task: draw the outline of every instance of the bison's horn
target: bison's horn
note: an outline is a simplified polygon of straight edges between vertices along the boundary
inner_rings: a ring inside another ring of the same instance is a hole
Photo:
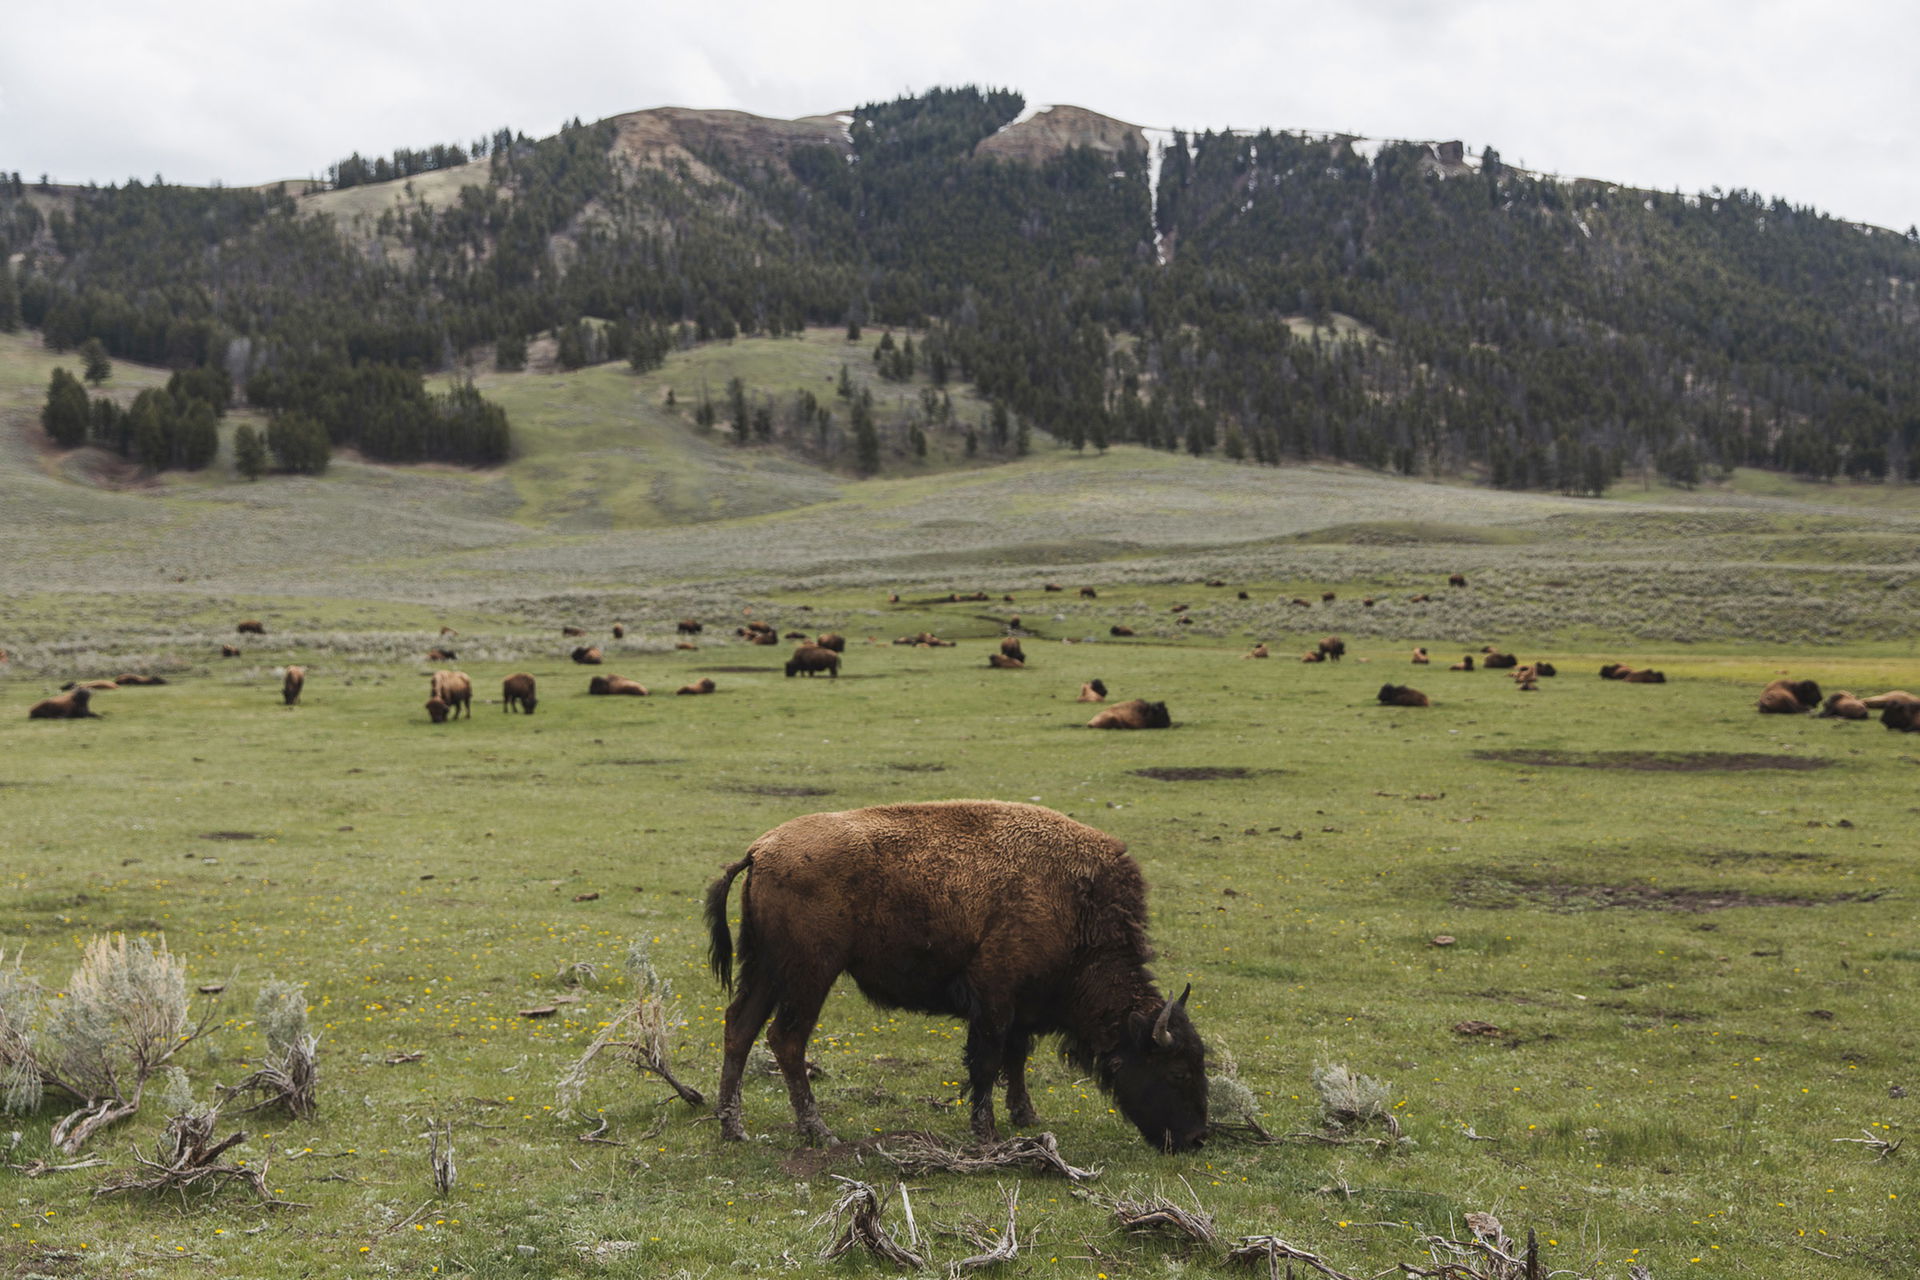
[[[1190,983],[1178,1000],[1165,1002],[1153,1025],[1152,1040],[1161,1047],[1171,1047],[1174,1041],[1170,1031],[1170,1018],[1176,1005],[1183,1006],[1192,988]]]

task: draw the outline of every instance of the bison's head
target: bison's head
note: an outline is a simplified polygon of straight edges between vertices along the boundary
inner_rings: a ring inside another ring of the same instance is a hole
[[[1120,1111],[1134,1124],[1148,1144],[1167,1153],[1187,1151],[1200,1145],[1208,1131],[1205,1047],[1185,1010],[1190,985],[1177,1000],[1164,1001],[1156,1015],[1134,1014],[1129,1020],[1123,1042],[1112,1058],[1112,1092]]]
[[[537,703],[537,698],[534,694],[529,694],[520,700],[523,713],[530,715],[534,713]]]
[[[1802,707],[1810,709],[1819,705],[1822,700],[1822,692],[1817,682],[1812,680],[1803,680],[1789,685],[1788,687]]]

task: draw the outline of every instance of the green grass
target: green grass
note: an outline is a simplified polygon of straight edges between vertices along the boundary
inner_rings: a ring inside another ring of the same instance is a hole
[[[48,1269],[48,1250],[72,1250],[110,1272],[597,1274],[580,1246],[633,1240],[636,1275],[766,1266],[819,1247],[806,1225],[833,1197],[826,1171],[883,1177],[884,1165],[794,1159],[784,1092],[769,1078],[748,1085],[749,1145],[729,1148],[661,1086],[604,1067],[579,1118],[553,1116],[553,1081],[624,996],[619,981],[586,989],[552,1021],[517,1016],[564,993],[553,976],[573,960],[611,965],[639,937],[685,1002],[679,1066],[704,1088],[716,1071],[719,995],[705,972],[697,894],[756,834],[801,811],[955,795],[1039,800],[1122,836],[1148,873],[1163,983],[1193,982],[1195,1018],[1216,1049],[1232,1052],[1275,1133],[1314,1127],[1310,1067],[1324,1059],[1388,1079],[1412,1147],[1394,1156],[1308,1144],[1214,1146],[1192,1159],[1149,1153],[1084,1082],[1049,1058],[1034,1067],[1044,1120],[1075,1163],[1099,1162],[1108,1192],[1192,1188],[1229,1233],[1277,1232],[1359,1275],[1420,1257],[1415,1238],[1479,1209],[1538,1232],[1551,1265],[1623,1276],[1630,1257],[1663,1274],[1878,1277],[1912,1273],[1915,1235],[1902,1166],[1832,1139],[1903,1130],[1914,1034],[1908,743],[1876,726],[1758,717],[1749,708],[1765,659],[1673,655],[1668,687],[1623,687],[1591,678],[1600,653],[1553,651],[1566,674],[1526,697],[1498,674],[1407,669],[1402,641],[1360,644],[1340,667],[1241,661],[1238,640],[1063,644],[1045,620],[1024,673],[986,670],[995,605],[911,606],[873,616],[866,591],[761,600],[755,616],[858,636],[929,629],[972,638],[954,651],[854,644],[841,681],[783,679],[777,651],[707,640],[694,654],[664,649],[664,629],[610,642],[607,667],[663,691],[711,670],[722,688],[714,698],[593,699],[551,630],[501,625],[458,641],[546,655],[465,663],[483,699],[472,721],[433,729],[421,712],[427,664],[383,656],[385,641],[302,650],[273,635],[241,664],[190,662],[178,684],[101,695],[104,721],[36,724],[19,716],[36,683],[8,681],[0,727],[0,846],[12,851],[0,930],[56,986],[89,934],[165,932],[197,981],[229,979],[228,1022],[186,1061],[201,1095],[253,1062],[252,993],[273,976],[306,982],[323,1038],[322,1117],[311,1125],[261,1118],[244,1149],[303,1210],[264,1211],[235,1196],[187,1206],[88,1198],[96,1171],[23,1182],[13,1266]],[[833,998],[815,1041],[827,1118],[843,1138],[907,1128],[963,1136],[956,1023],[875,1011],[848,990]],[[1025,1179],[1026,1274],[1162,1274],[1174,1254],[1121,1235],[1056,1183]],[[1817,772],[1633,772],[1501,764],[1476,752],[1648,750],[1780,753],[1832,762]],[[1161,734],[1094,734],[1072,693],[1095,674],[1124,696],[1166,698],[1178,725]],[[423,1139],[428,1117],[453,1121],[462,1181],[419,1230],[386,1231],[431,1198]],[[921,1224],[993,1213],[993,1182],[932,1175],[914,1183]],[[374,603],[315,607],[315,623],[422,627],[430,620]],[[540,713],[508,717],[494,704],[501,675],[523,667],[542,680]],[[1825,681],[1901,679],[1902,663],[1832,655],[1811,671]],[[1668,890],[1820,903],[1658,910]],[[1380,711],[1371,694],[1389,678],[1434,694],[1430,712]],[[157,1132],[152,1109],[97,1145],[116,1166]],[[311,665],[303,706],[280,707],[273,665]],[[1160,609],[1162,592],[1103,583],[1103,605]],[[1137,769],[1246,768],[1220,781],[1154,782]],[[42,1155],[51,1109],[22,1123],[24,1156]],[[573,1141],[604,1116],[621,1148]],[[1466,1018],[1495,1023],[1498,1038],[1454,1035]],[[1035,616],[1051,599],[1021,590],[1015,606]]]

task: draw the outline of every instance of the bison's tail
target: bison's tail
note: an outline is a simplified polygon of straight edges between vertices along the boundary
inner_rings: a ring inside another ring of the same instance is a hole
[[[751,865],[752,858],[750,854],[726,867],[721,877],[710,886],[705,897],[705,912],[710,938],[710,969],[726,991],[732,989],[733,943],[727,919],[727,902],[734,879]],[[748,930],[743,920],[742,939],[744,953]]]

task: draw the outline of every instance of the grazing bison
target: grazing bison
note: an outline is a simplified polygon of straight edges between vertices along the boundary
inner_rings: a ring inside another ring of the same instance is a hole
[[[1471,672],[1475,670],[1475,663],[1473,655],[1467,653],[1459,663],[1453,664],[1449,667],[1449,671],[1458,671]]]
[[[1820,714],[1821,718],[1838,718],[1850,720],[1868,720],[1872,712],[1862,700],[1846,691],[1838,691],[1828,697]]]
[[[588,694],[598,696],[633,696],[644,697],[649,696],[649,691],[642,685],[630,679],[617,675],[598,675],[590,679]]]
[[[1821,705],[1823,697],[1822,692],[1817,682],[1810,680],[1797,681],[1777,680],[1765,687],[1757,707],[1763,713],[1791,713],[1812,711]],[[1784,699],[1791,699],[1790,704]]]
[[[449,713],[449,705],[442,699],[435,696],[429,698],[425,704],[425,708],[432,724],[442,724],[447,722]]]
[[[846,646],[845,637],[837,633],[825,633],[816,637],[814,643],[817,647],[831,650],[838,653],[843,653]]]
[[[704,629],[703,623],[696,620],[683,618],[676,623],[676,633],[683,635],[700,634]]]
[[[1097,598],[1097,592],[1094,587],[1084,586],[1080,588],[1078,593],[1080,598],[1091,599]]]
[[[1482,664],[1484,669],[1511,669],[1518,666],[1518,660],[1516,655],[1501,652],[1489,646],[1483,649],[1484,658]]]
[[[989,667],[997,669],[1024,669],[1025,664],[1023,660],[1010,657],[1001,653],[992,653],[988,655]]]
[[[1429,665],[1431,660],[1427,650],[1423,647],[1416,647],[1413,651],[1411,661],[1412,665]]]
[[[237,623],[237,632],[241,634],[253,634],[265,636],[266,632],[263,623],[258,620],[249,619]]]
[[[1096,678],[1083,684],[1076,701],[1084,703],[1103,703],[1107,695],[1107,688],[1102,679]]]
[[[572,650],[570,657],[576,664],[587,665],[600,665],[603,661],[603,654],[601,649],[595,646],[578,646]]]
[[[463,672],[447,670],[433,672],[431,688],[432,696],[444,702],[455,719],[464,707],[467,718],[471,718],[472,687],[470,678]]]
[[[433,648],[426,656],[427,661],[457,661],[457,653],[451,649],[439,648]]]
[[[815,645],[800,645],[794,650],[785,665],[785,674],[789,677],[804,673],[810,677],[824,671],[832,678],[837,678],[842,659],[839,652]]]
[[[1385,706],[1426,708],[1430,706],[1430,701],[1427,695],[1410,687],[1388,683],[1383,685],[1377,695],[1378,702]]]
[[[734,993],[725,1015],[725,1051],[716,1109],[723,1139],[745,1140],[740,1084],[749,1052],[770,1016],[769,1045],[785,1077],[798,1127],[813,1142],[832,1142],[808,1082],[805,1050],[825,999],[839,974],[849,973],[866,998],[881,1006],[964,1018],[972,1132],[982,1142],[996,1139],[993,1086],[1005,1077],[1009,1118],[1022,1128],[1039,1124],[1026,1085],[1026,1061],[1036,1036],[1059,1035],[1066,1060],[1094,1078],[1151,1147],[1171,1153],[1200,1145],[1207,1131],[1206,1050],[1184,1007],[1188,992],[1169,1001],[1152,985],[1143,877],[1121,841],[1039,806],[988,800],[893,805],[797,818],[761,836],[706,892],[712,971]],[[738,985],[732,983],[735,945],[726,920],[731,885],[743,872]]]
[[[1110,635],[1116,637],[1131,637],[1135,635],[1134,630],[1123,625],[1116,625],[1110,626]]]
[[[575,626],[563,626],[561,633],[564,638],[571,638],[584,637],[586,633],[583,628]]]
[[[747,637],[749,643],[764,646],[773,646],[779,644],[781,639],[780,635],[771,629],[766,631],[750,631]]]
[[[303,689],[306,670],[303,666],[290,665],[285,668],[283,680],[283,699],[286,706],[297,705]]]
[[[1044,584],[1043,591],[1048,592],[1060,592],[1065,589],[1059,584],[1054,582],[1049,582]]]
[[[1342,659],[1346,651],[1346,647],[1342,638],[1336,635],[1325,637],[1318,642],[1317,650],[1328,659],[1338,661]]]
[[[1019,639],[1009,635],[1001,640],[999,646],[1000,653],[1004,656],[1024,664],[1025,655]]]
[[[1322,593],[1321,600],[1322,603],[1331,603],[1337,601],[1337,593],[1333,591],[1327,591]]]
[[[614,639],[623,639],[626,632],[623,624],[615,623],[611,629],[611,634]]]
[[[71,691],[45,699],[31,706],[27,714],[29,719],[58,719],[103,718],[89,708],[92,691],[84,687],[76,687]]]
[[[1363,597],[1362,602],[1364,608],[1373,608],[1376,602],[1374,598],[1370,597]]]
[[[231,658],[241,656],[241,650],[238,646],[223,643],[221,646],[221,658]]]
[[[1149,702],[1142,699],[1135,699],[1104,709],[1088,722],[1087,727],[1102,729],[1164,729],[1172,725],[1165,702]]]
[[[517,710],[528,715],[534,714],[537,703],[535,676],[528,673],[516,673],[505,678],[503,682],[503,714]]]
[[[1431,596],[1427,593],[1419,593],[1409,597],[1407,602],[1414,603],[1426,603],[1431,602]]]
[[[1467,581],[1463,574],[1454,573],[1449,575],[1448,583],[1452,587],[1463,588],[1467,586]]]
[[[1250,651],[1242,656],[1246,659],[1267,659],[1271,655],[1268,647],[1263,641],[1255,645]]]
[[[1248,592],[1244,590],[1237,591],[1237,598],[1240,600],[1249,600],[1250,596]]]
[[[1652,684],[1666,684],[1666,678],[1662,672],[1650,669],[1634,670],[1622,679],[1627,683]]]
[[[165,678],[151,675],[132,673],[123,673],[113,678],[115,684],[120,687],[137,686],[163,686],[169,683]]]
[[[683,686],[676,690],[676,695],[701,695],[714,693],[716,688],[715,682],[710,678],[704,677],[697,681]]]

